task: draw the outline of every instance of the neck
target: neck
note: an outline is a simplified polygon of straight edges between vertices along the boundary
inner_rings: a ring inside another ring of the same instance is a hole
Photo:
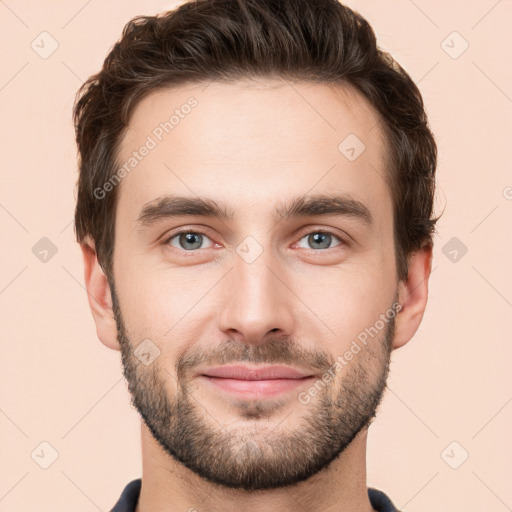
[[[277,489],[251,492],[220,487],[199,477],[163,451],[146,426],[142,422],[142,460],[143,470],[141,491],[136,512],[175,512],[179,511],[202,512],[254,512],[290,512],[298,510],[309,512],[321,510],[325,512],[373,512],[367,493],[366,476],[366,450],[367,430],[363,430],[337,459],[328,467],[307,480],[296,485]]]

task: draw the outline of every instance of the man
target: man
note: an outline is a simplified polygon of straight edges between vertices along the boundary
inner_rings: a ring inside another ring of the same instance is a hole
[[[113,510],[142,512],[207,511],[395,511],[392,501],[383,492],[366,486],[366,434],[384,392],[391,352],[407,343],[418,329],[426,306],[435,221],[432,217],[436,149],[418,89],[403,69],[377,47],[373,30],[361,16],[333,0],[198,0],[156,17],[138,17],[126,25],[121,39],[111,50],[100,73],[90,78],[79,91],[74,114],[80,162],[75,228],[84,255],[86,288],[100,341],[120,352],[132,400],[142,418],[143,478],[129,482]]]

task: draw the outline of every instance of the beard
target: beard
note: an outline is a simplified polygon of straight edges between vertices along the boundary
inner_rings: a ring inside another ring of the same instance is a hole
[[[386,327],[356,354],[327,385],[319,386],[316,395],[306,404],[296,399],[296,405],[289,414],[300,412],[300,419],[291,426],[286,425],[286,417],[280,422],[262,422],[289,405],[295,398],[248,401],[240,399],[230,403],[230,407],[238,414],[233,427],[225,427],[215,420],[215,408],[199,401],[193,387],[193,370],[200,364],[210,365],[235,364],[243,362],[295,365],[304,368],[326,371],[334,366],[336,359],[328,352],[305,350],[287,338],[270,338],[264,344],[250,345],[231,339],[217,347],[207,350],[194,347],[181,353],[175,365],[176,377],[156,359],[147,367],[134,354],[136,346],[128,335],[120,309],[115,287],[111,284],[111,294],[122,358],[123,372],[127,382],[133,405],[139,413],[152,435],[165,452],[194,473],[212,483],[225,487],[250,491],[273,489],[296,484],[309,478],[329,466],[350,444],[359,432],[368,427],[373,419],[386,387],[395,325],[394,316],[386,323]],[[240,419],[246,420],[242,427]],[[176,386],[169,386],[170,380]]]

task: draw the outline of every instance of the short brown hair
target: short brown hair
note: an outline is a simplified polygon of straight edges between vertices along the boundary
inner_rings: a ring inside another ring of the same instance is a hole
[[[437,219],[432,218],[437,150],[434,138],[429,128],[421,94],[412,79],[392,57],[377,46],[375,35],[369,23],[358,13],[334,0],[195,0],[156,16],[138,16],[126,24],[121,37],[107,56],[100,72],[90,77],[78,91],[73,113],[79,156],[78,194],[75,215],[75,232],[79,243],[88,235],[94,240],[98,259],[108,278],[112,274],[117,187],[100,200],[93,191],[110,179],[117,168],[117,151],[135,105],[144,97],[155,90],[187,83],[215,81],[234,81],[255,77],[273,77],[354,87],[377,111],[388,144],[387,177],[393,200],[395,251],[399,279],[407,279],[409,253],[431,243]]]

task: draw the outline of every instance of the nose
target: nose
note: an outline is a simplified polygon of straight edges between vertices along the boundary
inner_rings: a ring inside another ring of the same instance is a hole
[[[223,284],[224,299],[221,305],[220,320],[220,329],[228,336],[248,344],[256,345],[265,343],[270,336],[291,336],[293,331],[294,318],[292,309],[295,296],[286,280],[284,271],[277,263],[271,261],[271,255],[265,256],[272,251],[266,250],[255,261],[248,263],[241,257],[235,254],[234,261],[234,267],[228,274]]]

